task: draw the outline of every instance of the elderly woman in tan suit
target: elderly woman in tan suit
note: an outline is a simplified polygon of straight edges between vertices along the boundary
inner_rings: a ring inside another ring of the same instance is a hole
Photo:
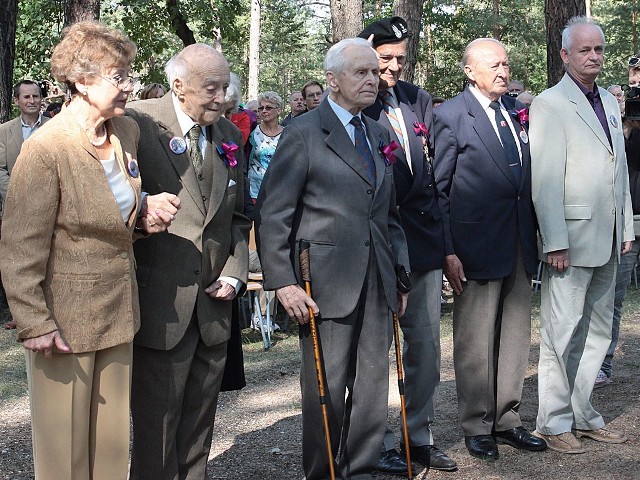
[[[52,75],[67,86],[72,98],[64,109],[25,143],[12,174],[3,221],[0,265],[11,310],[18,327],[18,337],[25,349],[32,418],[35,479],[126,479],[128,470],[129,426],[129,403],[133,336],[139,328],[139,310],[132,239],[135,227],[150,233],[164,231],[176,214],[179,201],[174,195],[162,194],[141,201],[141,183],[136,158],[139,131],[135,121],[123,117],[125,104],[135,82],[129,75],[136,48],[123,33],[93,22],[80,22],[68,28],[52,56]]]

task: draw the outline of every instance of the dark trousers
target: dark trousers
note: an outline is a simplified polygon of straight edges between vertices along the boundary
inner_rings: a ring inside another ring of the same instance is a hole
[[[389,377],[388,346],[392,334],[389,310],[375,261],[370,261],[368,272],[358,304],[354,312],[345,318],[335,319],[318,319],[318,329],[323,355],[326,377],[325,383],[332,450],[336,466],[336,478],[346,480],[372,479],[371,473],[375,470],[386,425]],[[311,335],[307,326],[301,328],[300,341],[302,352],[301,385],[302,391],[303,443],[303,464],[306,480],[324,480],[329,478],[328,459],[324,435]]]
[[[133,441],[131,479],[140,480],[201,480],[205,477],[207,460],[211,446],[213,426],[227,350],[227,342],[207,347],[201,339],[195,314],[182,340],[171,351],[157,350],[134,345],[131,407],[133,423]]]

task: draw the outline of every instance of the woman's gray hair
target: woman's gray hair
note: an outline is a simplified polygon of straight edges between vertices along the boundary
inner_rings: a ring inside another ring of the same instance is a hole
[[[567,22],[562,32],[562,48],[569,52],[570,52],[571,44],[572,43],[571,32],[573,28],[578,25],[591,25],[595,27],[599,30],[603,40],[603,45],[605,45],[605,38],[604,33],[602,29],[591,17],[583,16],[574,16]]]
[[[348,48],[353,47],[370,47],[375,54],[375,51],[367,40],[357,37],[355,38],[346,38],[335,44],[328,50],[324,62],[324,69],[325,73],[330,71],[336,75],[343,73],[346,69],[349,63],[348,58],[344,55],[344,51]]]
[[[235,114],[239,106],[241,100],[240,85],[240,81],[239,76],[232,72],[230,74],[230,81],[226,91],[225,98],[225,105],[229,104],[232,106],[232,110]]]
[[[267,101],[273,104],[278,108],[282,108],[283,104],[283,99],[275,92],[271,91],[267,91],[259,94],[257,100],[259,106],[262,101]]]

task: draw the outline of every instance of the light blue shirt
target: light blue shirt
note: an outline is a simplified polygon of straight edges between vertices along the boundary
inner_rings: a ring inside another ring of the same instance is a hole
[[[345,128],[353,144],[355,145],[355,127],[350,123],[353,117],[356,116],[362,121],[361,111],[356,115],[354,115],[339,105],[328,96],[327,99],[330,106],[338,118]],[[369,140],[367,135],[367,141],[371,150],[373,151]],[[366,127],[363,121],[362,123],[366,135]]]

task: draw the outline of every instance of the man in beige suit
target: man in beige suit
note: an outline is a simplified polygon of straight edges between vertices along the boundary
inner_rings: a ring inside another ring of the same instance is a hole
[[[0,194],[3,203],[6,199],[7,191],[11,171],[20,152],[23,142],[43,123],[49,119],[40,114],[41,104],[41,93],[39,85],[30,80],[22,80],[15,85],[13,94],[15,105],[20,109],[20,116],[0,126]]]
[[[605,45],[604,34],[598,25],[586,17],[573,17],[563,31],[561,56],[567,73],[557,85],[545,91],[534,100],[531,110],[532,195],[538,219],[541,242],[541,260],[547,263],[543,276],[541,312],[539,379],[539,406],[536,434],[545,439],[551,449],[564,453],[581,453],[585,451],[578,438],[583,437],[606,443],[623,443],[626,439],[625,435],[606,426],[603,417],[591,406],[590,399],[595,379],[611,340],[615,278],[620,255],[629,252],[633,238],[633,219],[620,111],[615,97],[596,85],[595,81],[602,68]]]
[[[206,465],[212,439],[212,431],[231,327],[232,300],[243,290],[247,275],[249,221],[243,214],[243,166],[242,149],[233,152],[233,144],[242,145],[241,132],[223,116],[225,91],[229,83],[229,66],[223,55],[208,45],[196,44],[187,47],[169,61],[166,70],[171,91],[165,97],[133,103],[128,113],[140,125],[141,137],[138,156],[144,191],[152,193],[167,191],[178,195],[181,201],[180,213],[168,232],[137,241],[135,245],[141,312],[141,328],[135,338],[132,389],[133,442],[131,478],[155,480],[200,479],[206,478]]]
[[[31,80],[22,80],[15,85],[13,90],[14,104],[20,109],[20,115],[15,119],[0,125],[0,220],[2,216],[3,206],[5,202],[11,173],[24,141],[48,119],[40,114],[41,100],[41,91],[39,86]],[[0,308],[8,308],[7,302],[2,284],[0,284]],[[5,328],[10,329],[15,328],[15,324],[12,320],[5,324]]]

